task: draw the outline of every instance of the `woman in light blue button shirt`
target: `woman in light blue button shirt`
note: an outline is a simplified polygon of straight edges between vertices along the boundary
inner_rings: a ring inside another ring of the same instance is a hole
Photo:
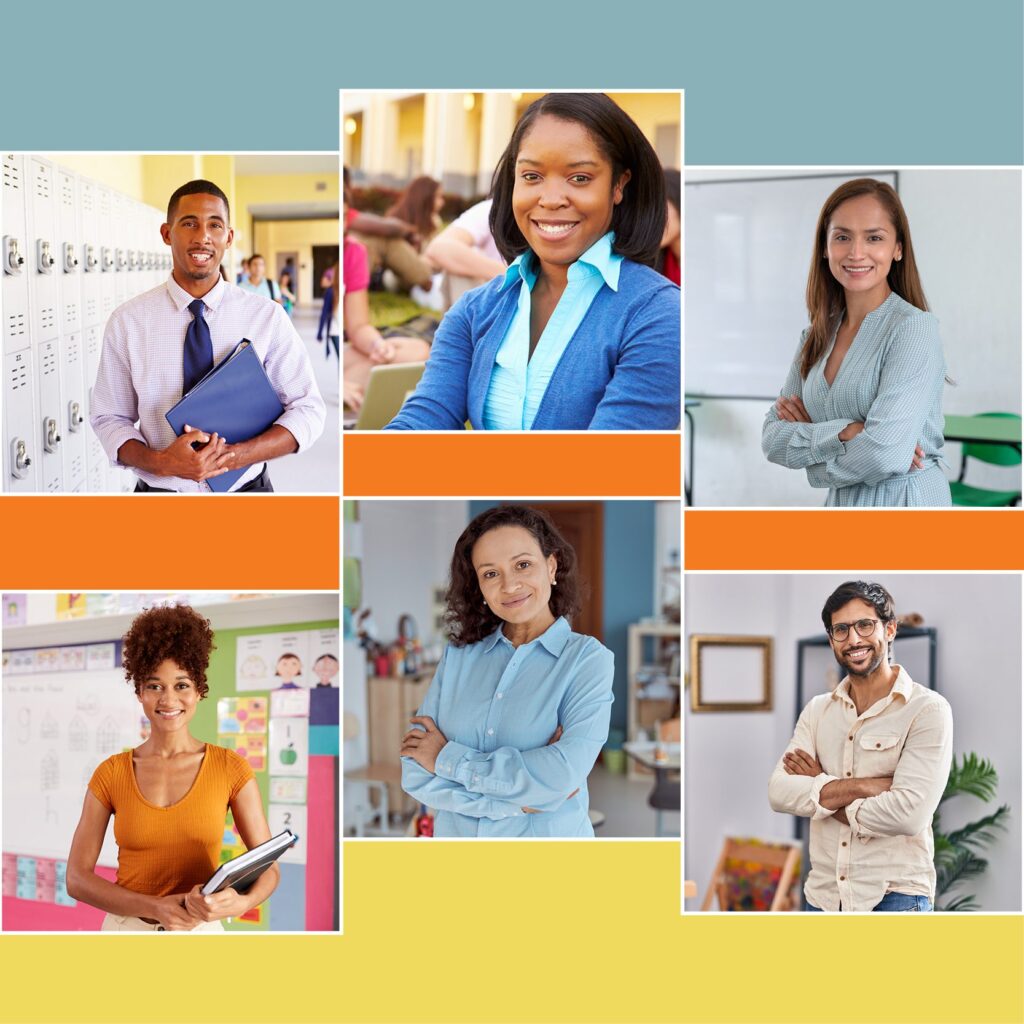
[[[805,332],[779,399],[765,417],[761,447],[769,461],[805,471],[811,486],[828,488],[826,505],[842,507],[918,507],[951,505],[950,489],[944,473],[942,400],[946,369],[936,318],[929,312],[917,270],[907,217],[897,193],[886,183],[864,177],[842,184],[827,200],[819,216],[807,289],[811,325]]]
[[[544,513],[523,506],[509,505],[487,510],[471,522],[455,545],[446,600],[450,640],[413,727],[402,741],[402,785],[406,792],[436,812],[434,836],[525,837],[593,836],[586,780],[607,737],[612,700],[613,655],[596,639],[573,632],[568,619],[579,607],[575,552]]]

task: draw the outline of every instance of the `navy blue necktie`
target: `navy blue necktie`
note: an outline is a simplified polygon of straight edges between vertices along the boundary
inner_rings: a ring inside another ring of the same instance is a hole
[[[204,303],[202,299],[196,299],[187,306],[194,318],[187,329],[184,342],[183,385],[183,394],[187,393],[196,384],[213,368],[213,355],[212,342],[209,327],[203,316]]]

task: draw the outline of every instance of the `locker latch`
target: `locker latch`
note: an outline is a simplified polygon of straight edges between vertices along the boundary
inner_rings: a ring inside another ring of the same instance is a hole
[[[128,253],[128,268],[133,271],[138,269],[139,265],[138,253],[134,250],[130,250]]]
[[[68,406],[68,420],[70,432],[78,432],[85,421],[81,413],[81,406],[79,401],[71,400]]]
[[[44,442],[44,450],[48,453],[55,453],[61,441],[61,437],[58,431],[58,424],[56,419],[52,417],[46,417],[43,422]]]
[[[96,246],[87,244],[84,247],[84,270],[87,272],[94,272],[98,268],[99,262],[96,255]]]
[[[101,260],[102,270],[105,272],[113,271],[115,269],[115,265],[113,251],[108,247],[103,247],[101,250]]]
[[[46,274],[51,274],[56,261],[51,250],[51,243],[43,239],[37,239],[36,247],[37,259],[37,269],[39,273]]]
[[[12,275],[20,274],[25,261],[20,251],[20,243],[16,237],[8,235],[3,237],[3,266],[6,273]]]
[[[11,459],[10,463],[11,475],[17,479],[24,479],[28,477],[32,459],[28,456],[27,444],[23,439],[15,438],[11,442]]]
[[[67,273],[73,273],[79,266],[79,261],[75,253],[74,243],[66,242],[63,247],[63,255],[64,271]]]
[[[127,268],[127,260],[125,250],[118,247],[115,251],[115,261],[117,270],[123,270]]]

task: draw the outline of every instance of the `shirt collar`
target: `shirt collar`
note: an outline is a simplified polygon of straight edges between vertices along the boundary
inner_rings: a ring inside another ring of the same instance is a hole
[[[914,684],[912,679],[902,666],[896,665],[897,677],[888,696],[894,698],[898,696],[903,698],[904,704],[910,701]],[[846,676],[838,686],[832,691],[831,696],[833,700],[840,699],[853,700],[850,696],[850,677]]]
[[[530,643],[539,643],[555,657],[560,656],[571,634],[571,628],[564,616],[556,619],[554,623],[542,634]],[[502,639],[506,643],[510,643],[504,636],[501,625],[491,635],[482,641],[485,652],[490,652]]]
[[[570,276],[576,276],[572,273],[582,264],[594,269],[603,277],[604,281],[613,291],[617,291],[622,257],[612,251],[614,240],[614,232],[609,231],[590,246],[570,268]],[[537,278],[537,273],[532,251],[528,250],[514,259],[506,270],[500,289],[501,292],[517,281],[524,281],[531,290]]]
[[[173,274],[168,277],[166,284],[167,291],[180,313],[186,310],[195,297],[186,292],[174,279]],[[217,309],[227,290],[226,283],[218,273],[218,281],[210,291],[201,297],[205,306],[210,309]]]

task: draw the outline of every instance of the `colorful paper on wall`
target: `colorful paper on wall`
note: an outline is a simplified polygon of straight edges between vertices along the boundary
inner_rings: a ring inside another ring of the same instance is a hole
[[[251,697],[249,698],[223,698],[218,700],[218,735],[228,735],[242,733],[267,733],[267,699],[262,697]]]
[[[17,863],[18,857],[13,854],[3,853],[2,858],[2,895],[6,897],[12,897],[16,896],[17,890],[17,875],[18,867]]]
[[[37,888],[36,875],[36,861],[35,857],[19,856],[17,860],[17,877],[16,894],[17,898],[27,900],[35,900]]]
[[[267,743],[265,734],[239,734],[232,736],[223,736],[219,737],[221,745],[234,750],[246,759],[253,771],[261,772],[266,770]]]
[[[38,858],[36,862],[36,899],[43,902],[51,903],[55,902],[55,870],[56,864],[55,860],[44,858]]]
[[[271,713],[272,717],[308,717],[311,690],[303,688],[298,689],[281,689],[273,691],[270,695]]]
[[[270,724],[270,768],[274,775],[287,776],[306,776],[308,772],[308,720],[300,718],[272,718]]]
[[[303,777],[277,777],[271,776],[269,784],[269,799],[271,803],[288,804],[305,804],[307,800],[307,779]]]
[[[289,687],[309,686],[314,678],[310,670],[309,645],[310,631],[292,631],[277,633],[258,634],[238,637],[236,643],[236,687],[238,691],[273,690],[282,686]]]
[[[67,862],[59,860],[55,862],[55,883],[54,902],[58,905],[72,907],[76,905],[76,901],[68,895],[66,886]]]
[[[84,617],[86,613],[86,595],[82,593],[57,593],[56,598],[56,617],[58,621]]]
[[[58,671],[85,671],[87,663],[86,646],[71,646],[58,648],[59,658]]]
[[[86,667],[88,671],[107,670],[117,667],[116,651],[118,646],[114,643],[90,644],[86,649]]]
[[[307,809],[305,805],[280,804],[271,803],[268,808],[268,822],[272,836],[287,829],[299,835],[299,841],[282,855],[280,860],[285,863],[306,864],[307,818]]]
[[[22,626],[27,624],[27,594],[2,594],[2,623],[4,627]]]

